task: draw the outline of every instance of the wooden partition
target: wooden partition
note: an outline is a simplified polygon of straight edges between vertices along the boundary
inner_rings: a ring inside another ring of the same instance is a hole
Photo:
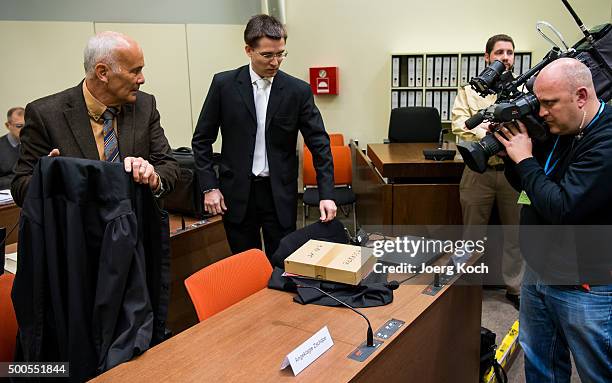
[[[371,144],[367,146],[367,154],[351,143],[354,160],[353,186],[357,197],[357,216],[360,225],[454,225],[462,223],[459,195],[459,183],[464,165],[461,160],[439,161],[426,160],[422,153],[423,149],[434,149],[437,143],[409,143]]]
[[[171,269],[170,300],[167,325],[174,335],[198,323],[196,312],[184,285],[184,280],[197,271],[215,262],[231,255],[221,218],[216,216],[203,223],[187,217],[185,230],[181,228],[181,217],[172,215],[171,220],[171,236],[170,240],[171,252]]]
[[[6,233],[7,235],[12,228],[13,230],[11,234],[10,234],[5,242],[5,245],[16,243],[18,240],[18,234],[19,228],[15,226],[18,222],[21,209],[14,203],[9,203],[11,204],[0,205],[0,227],[6,227]]]

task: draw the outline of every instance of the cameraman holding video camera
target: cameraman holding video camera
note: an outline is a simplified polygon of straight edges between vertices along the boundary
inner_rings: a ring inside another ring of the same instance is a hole
[[[522,206],[520,225],[612,225],[612,107],[597,99],[590,70],[578,60],[571,58],[560,58],[545,66],[536,78],[534,92],[540,104],[539,114],[547,123],[552,138],[543,143],[533,143],[524,124],[506,123],[495,136],[505,148],[506,177],[521,194],[519,200]],[[521,236],[521,249],[527,263],[521,294],[520,325],[520,342],[525,354],[525,370],[527,382],[569,382],[571,374],[570,351],[573,357],[582,382],[612,382],[612,291],[609,249],[597,254],[582,253],[574,260],[579,274],[581,270],[600,270],[604,276],[603,284],[588,284],[584,277],[576,281],[576,285],[551,284],[544,275],[562,274],[563,270],[555,268],[569,260],[551,258],[543,264],[544,254],[529,249],[530,243]]]
[[[502,262],[502,273],[503,281],[506,287],[506,297],[518,310],[520,288],[523,272],[523,262],[519,249],[518,232],[517,228],[519,221],[519,207],[517,203],[518,194],[507,181],[503,174],[504,164],[500,158],[493,156],[488,160],[485,172],[480,174],[466,167],[463,173],[460,184],[460,200],[464,225],[473,226],[469,236],[482,237],[487,233],[471,233],[485,227],[489,221],[493,207],[496,201],[501,223],[504,225],[504,236]],[[464,85],[459,91],[454,103],[451,116],[452,122],[452,132],[462,141],[478,141],[485,136],[489,123],[485,122],[472,130],[466,129],[465,122],[480,110],[488,107],[494,104],[497,96],[493,94],[482,97],[468,85]],[[501,61],[504,65],[506,70],[511,70],[514,64],[514,42],[510,36],[503,34],[498,34],[489,38],[486,44],[484,57],[487,66],[497,60]]]

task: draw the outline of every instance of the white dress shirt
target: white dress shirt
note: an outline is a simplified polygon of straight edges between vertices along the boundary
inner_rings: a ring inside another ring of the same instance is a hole
[[[252,171],[255,176],[269,176],[269,170],[265,141],[265,127],[267,107],[273,80],[273,77],[265,78],[270,84],[264,89],[265,99],[265,108],[257,108],[258,87],[256,83],[262,79],[259,75],[254,72],[251,64],[249,64],[249,70],[251,79],[253,94],[256,106],[257,128],[255,151],[253,155],[254,161],[254,165]],[[264,160],[264,165],[263,170],[259,171],[254,169],[257,162],[257,159],[262,157]]]

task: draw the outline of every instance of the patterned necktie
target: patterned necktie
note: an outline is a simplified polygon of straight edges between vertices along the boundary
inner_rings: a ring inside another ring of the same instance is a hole
[[[257,89],[255,99],[255,103],[257,122],[257,129],[255,145],[252,168],[252,173],[257,176],[261,174],[267,167],[267,158],[265,138],[265,126],[267,107],[267,95],[266,90],[270,84],[269,80],[265,79],[260,79],[255,82]]]
[[[113,122],[114,118],[118,112],[116,108],[111,107],[107,107],[102,115],[103,123],[104,145],[104,152],[107,162],[120,162],[118,145],[117,138],[115,132],[113,128]]]

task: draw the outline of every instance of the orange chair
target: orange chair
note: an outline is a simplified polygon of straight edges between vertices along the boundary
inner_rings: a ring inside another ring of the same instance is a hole
[[[313,186],[317,186],[316,177],[313,165],[311,152],[309,150],[305,144],[303,152],[304,154],[303,160],[306,160],[306,157],[309,156],[307,162],[303,166],[303,181],[304,185]],[[344,138],[342,133],[329,133],[330,143],[330,147],[340,146],[344,146]]]
[[[17,323],[11,297],[11,293],[14,277],[12,274],[4,274],[0,276],[0,362],[10,362],[14,361],[14,354],[16,342],[17,328]]]
[[[351,206],[353,215],[353,227],[356,233],[357,227],[355,209],[356,197],[352,189],[352,158],[349,146],[331,146],[331,150],[334,164],[334,200],[348,218],[348,212],[343,209],[344,206]],[[304,145],[303,164],[303,182],[304,186],[303,203],[303,226],[305,226],[305,221],[308,214],[309,207],[319,208],[319,196],[317,187],[316,174],[313,163],[312,153]]]
[[[343,134],[339,133],[329,133],[330,142],[330,146],[344,146],[344,139]]]
[[[252,249],[226,258],[206,267],[187,278],[184,282],[198,316],[200,322],[210,317],[260,290],[266,287],[272,272],[272,268],[265,254],[260,249]]]

